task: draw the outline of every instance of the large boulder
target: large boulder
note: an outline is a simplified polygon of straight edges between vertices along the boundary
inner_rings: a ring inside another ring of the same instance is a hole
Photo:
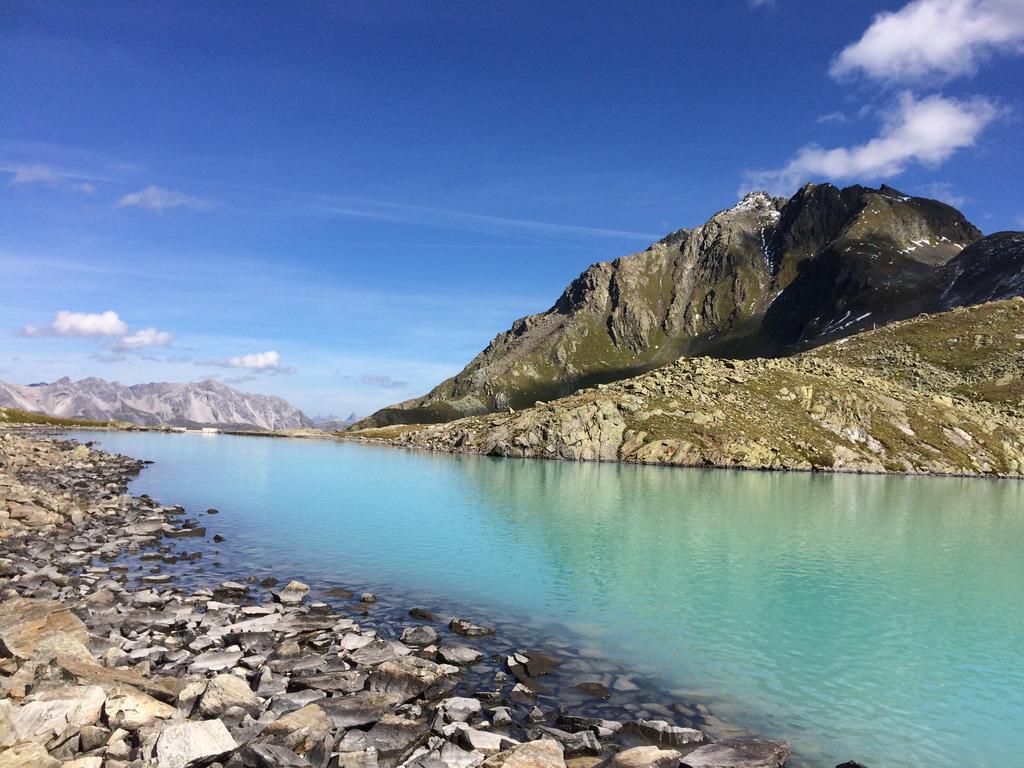
[[[608,768],[678,768],[681,756],[680,752],[670,749],[661,749],[655,746],[641,746],[624,750],[614,755],[608,763]]]
[[[395,761],[407,754],[420,743],[426,740],[429,735],[429,731],[424,723],[392,715],[384,715],[368,732],[354,729],[347,732],[339,744],[337,750],[343,752],[366,752],[371,749],[376,750],[379,757],[389,761]]]
[[[227,674],[221,674],[213,678],[208,684],[205,691],[199,701],[199,712],[205,717],[218,717],[233,707],[240,707],[257,719],[262,711],[261,701],[245,681],[235,675]]]
[[[306,584],[296,581],[290,581],[284,588],[278,591],[272,592],[272,596],[275,601],[285,605],[298,605],[302,603],[306,595],[310,589]]]
[[[237,745],[234,739],[219,719],[200,721],[190,721],[168,725],[160,734],[156,743],[157,768],[182,768],[194,764],[212,762],[235,749]]]
[[[399,695],[407,700],[419,695],[446,677],[442,669],[438,664],[416,656],[405,656],[382,663],[369,676],[369,691]]]
[[[108,695],[104,708],[107,724],[113,728],[122,728],[128,731],[136,731],[144,727],[152,725],[158,720],[169,720],[178,715],[178,710],[136,689],[126,686],[119,686]]]
[[[686,768],[781,768],[789,758],[790,746],[788,742],[756,739],[728,739],[703,746],[688,754],[683,760],[682,765]]]
[[[487,759],[483,764],[484,768],[565,768],[565,762],[561,745],[551,739],[542,739],[517,745],[499,754]]]

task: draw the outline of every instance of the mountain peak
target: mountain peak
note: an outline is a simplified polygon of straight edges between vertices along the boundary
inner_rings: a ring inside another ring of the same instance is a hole
[[[775,218],[778,218],[780,204],[785,202],[785,198],[774,198],[764,191],[753,191],[748,193],[737,203],[732,207],[723,212],[726,213],[766,212]]]
[[[423,396],[387,408],[358,423],[356,427],[447,421],[468,415],[527,407],[599,383],[628,378],[687,356],[737,357],[778,356],[826,343],[862,330],[982,296],[1024,293],[1018,274],[1020,259],[1005,255],[1021,247],[1012,237],[990,242],[958,210],[937,201],[906,195],[892,188],[807,183],[787,200],[756,190],[696,228],[679,230],[641,252],[593,265],[569,284],[549,311],[518,319],[459,373]],[[984,285],[968,289],[975,275]]]

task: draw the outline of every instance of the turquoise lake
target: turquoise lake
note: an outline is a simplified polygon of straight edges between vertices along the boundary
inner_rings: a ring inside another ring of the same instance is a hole
[[[154,461],[130,488],[196,512],[217,506],[216,525],[229,536],[219,556],[229,573],[272,570],[283,578],[326,579],[384,593],[449,597],[491,615],[528,617],[566,628],[578,641],[705,703],[720,717],[762,734],[792,741],[797,765],[831,766],[852,758],[871,766],[998,767],[1024,765],[1024,482],[958,479],[763,473],[456,457],[321,441],[144,433],[72,433],[77,440],[97,440],[104,449]]]

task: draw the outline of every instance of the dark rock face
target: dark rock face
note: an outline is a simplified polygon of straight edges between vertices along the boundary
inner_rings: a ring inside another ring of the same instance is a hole
[[[1003,232],[986,238],[955,209],[938,201],[907,196],[885,185],[878,189],[853,186],[842,189],[827,185],[807,185],[788,200],[754,192],[696,229],[675,232],[642,252],[590,267],[568,286],[549,311],[517,320],[459,373],[424,396],[384,409],[354,425],[354,430],[407,423],[435,423],[512,408],[517,410],[564,396],[588,386],[632,377],[685,356],[748,358],[786,355],[916,314],[1024,294],[1024,234]]]
[[[999,232],[988,236],[970,246],[945,265],[940,283],[944,287],[931,311],[950,309],[957,306],[966,306],[1024,295],[1024,232]]]

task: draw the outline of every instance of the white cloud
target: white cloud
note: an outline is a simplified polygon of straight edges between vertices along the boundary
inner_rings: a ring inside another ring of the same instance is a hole
[[[278,352],[272,350],[263,352],[235,356],[203,360],[199,364],[214,365],[232,368],[238,368],[252,370],[272,370],[280,368],[280,356]]]
[[[187,208],[199,210],[211,207],[211,201],[181,192],[151,185],[141,190],[126,195],[118,200],[117,207],[140,207],[159,212],[169,209],[180,208]]]
[[[128,332],[128,327],[113,310],[100,313],[81,313],[62,310],[57,312],[54,320],[50,325],[39,327],[27,324],[20,330],[20,335],[29,336],[56,336],[77,337],[122,336]]]
[[[120,351],[125,351],[153,347],[160,347],[169,345],[174,337],[173,333],[166,331],[161,331],[154,328],[146,328],[137,331],[120,339],[114,348]]]
[[[946,80],[975,72],[980,62],[993,53],[1003,51],[1024,53],[1024,2],[1020,0],[915,0],[897,11],[878,14],[862,37],[839,53],[829,71],[838,78],[860,73],[874,79],[891,82],[918,82],[928,78]]]
[[[773,8],[777,6],[776,0],[748,0],[748,5],[752,8],[760,8],[769,7]]]
[[[902,93],[898,99],[895,110],[885,118],[880,135],[863,144],[851,147],[825,148],[815,145],[804,146],[782,169],[749,172],[746,177],[748,189],[752,187],[790,194],[806,181],[819,178],[837,180],[855,178],[867,182],[899,175],[913,162],[935,167],[950,157],[956,150],[973,145],[978,135],[998,115],[999,109],[990,102],[979,97],[968,100],[957,100],[935,95],[919,99],[909,93]]]

